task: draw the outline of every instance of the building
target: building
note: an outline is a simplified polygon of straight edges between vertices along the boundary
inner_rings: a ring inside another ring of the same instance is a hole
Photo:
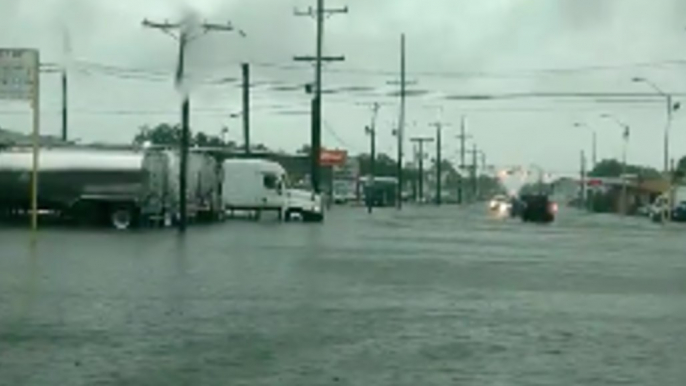
[[[633,178],[629,177],[625,179],[617,177],[607,177],[603,178],[592,178],[587,181],[586,198],[585,206],[595,212],[636,214],[640,208],[649,205],[660,195],[669,190],[670,182],[665,179],[655,179],[645,180],[635,177]],[[625,188],[626,190],[626,201],[623,200]]]

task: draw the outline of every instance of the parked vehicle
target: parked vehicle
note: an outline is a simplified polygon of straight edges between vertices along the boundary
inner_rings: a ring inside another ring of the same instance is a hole
[[[140,221],[161,218],[173,214],[176,206],[174,195],[175,185],[171,177],[171,164],[169,154],[158,151],[144,152],[122,151],[100,151],[77,149],[42,149],[39,156],[38,205],[40,209],[57,213],[61,216],[84,222],[107,222],[118,228],[127,228]],[[0,206],[6,214],[27,211],[30,207],[30,190],[32,165],[32,153],[25,148],[0,152]]]
[[[202,220],[216,220],[222,212],[222,200],[221,193],[224,177],[221,164],[217,162],[214,158],[204,153],[198,152],[190,152],[188,162],[188,180],[187,199],[189,216]]]
[[[312,192],[291,188],[284,168],[279,163],[261,159],[230,159],[223,162],[223,177],[222,197],[224,210],[228,212],[243,211],[252,211],[259,214],[265,211],[275,211],[282,219],[289,220],[299,217],[306,221],[322,221],[323,217],[321,197]]]
[[[171,150],[155,149],[132,151],[97,150],[78,148],[55,148],[51,149],[41,149],[39,158],[38,205],[41,210],[48,211],[66,219],[88,224],[108,224],[118,229],[126,229],[138,225],[171,224],[179,218],[179,155]],[[189,156],[187,195],[188,218],[192,220],[199,217],[214,218],[220,211],[220,174],[215,161],[207,155],[192,152]],[[0,152],[0,212],[7,214],[27,213],[30,207],[30,186],[32,165],[32,153],[25,148]]]
[[[652,221],[657,222],[661,222],[667,220],[678,222],[686,222],[686,186],[678,186],[673,189],[673,196],[670,197],[670,191],[659,196],[650,207],[649,215]]]

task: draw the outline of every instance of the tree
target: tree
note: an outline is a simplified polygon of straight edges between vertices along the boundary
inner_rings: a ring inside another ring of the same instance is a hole
[[[685,156],[681,158],[678,163],[677,168],[678,171],[686,172],[686,156]]]
[[[620,177],[624,170],[622,163],[614,159],[608,159],[600,161],[589,174],[590,177]],[[635,175],[645,179],[657,179],[661,177],[661,174],[654,168],[630,164],[626,166],[626,173]]]
[[[375,159],[375,176],[397,177],[397,163],[391,157],[384,153],[378,153]],[[363,154],[358,157],[359,161],[360,173],[362,175],[367,175],[371,174],[371,158],[369,154]]]
[[[614,159],[607,160],[603,160],[598,163],[589,174],[589,176],[594,177],[619,177],[621,174],[623,169],[622,164],[618,161]]]
[[[140,127],[139,132],[134,138],[133,143],[136,145],[141,145],[147,142],[153,145],[162,146],[178,146],[180,143],[181,133],[181,129],[179,125],[173,125],[166,123],[162,123],[153,127],[146,125]],[[209,135],[199,130],[195,135],[191,135],[190,146],[209,147],[222,147],[235,148],[236,144],[231,141],[225,144],[219,136]]]
[[[144,125],[139,129],[139,133],[134,138],[134,144],[141,145],[146,142],[149,142],[154,145],[169,146],[179,145],[181,135],[181,129],[179,125],[171,125],[166,123],[162,123],[152,128],[148,125]]]
[[[304,144],[301,148],[296,151],[296,154],[303,155],[309,155],[311,151],[311,149],[310,145]]]

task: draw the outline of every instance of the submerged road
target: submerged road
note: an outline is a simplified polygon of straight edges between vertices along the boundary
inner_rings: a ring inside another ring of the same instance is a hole
[[[0,385],[365,385],[685,385],[686,376],[686,226],[659,227],[643,219],[585,214],[566,209],[552,226],[526,225],[514,220],[493,218],[481,207],[433,207],[379,210],[369,217],[363,208],[334,208],[323,225],[237,222],[191,228],[183,239],[170,230],[132,233],[93,230],[43,229],[36,251],[30,250],[26,231],[15,228],[0,228]]]

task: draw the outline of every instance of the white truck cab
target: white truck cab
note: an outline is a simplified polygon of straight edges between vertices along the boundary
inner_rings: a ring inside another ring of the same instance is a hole
[[[323,215],[320,197],[312,192],[290,188],[290,184],[285,170],[279,163],[262,159],[230,159],[223,162],[224,179],[222,189],[222,198],[224,210],[230,212],[245,210],[260,213],[264,211],[276,211],[282,219],[289,220],[298,217],[305,221],[323,221]]]

